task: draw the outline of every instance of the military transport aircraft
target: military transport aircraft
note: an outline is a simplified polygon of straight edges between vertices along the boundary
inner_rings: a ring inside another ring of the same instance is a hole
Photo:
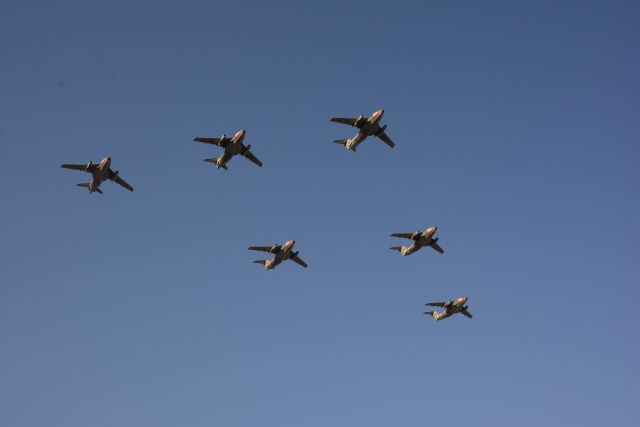
[[[119,175],[119,171],[113,171],[110,167],[111,163],[111,159],[108,155],[97,164],[95,164],[90,161],[86,164],[62,164],[61,167],[68,169],[84,171],[92,174],[92,180],[88,183],[79,183],[78,186],[87,188],[90,193],[94,192],[103,193],[100,187],[101,183],[108,179],[114,181],[128,190],[133,191],[133,187],[123,180]]]
[[[408,247],[402,246],[394,246],[389,249],[400,251],[399,252],[404,256],[410,255],[415,252],[426,246],[430,246],[431,247],[440,253],[444,253],[444,250],[437,244],[439,238],[433,237],[437,230],[437,226],[427,228],[424,232],[419,230],[414,233],[394,233],[390,235],[394,237],[404,238],[413,240],[412,244]]]
[[[263,264],[266,270],[273,269],[282,262],[286,260],[291,260],[306,268],[307,268],[307,264],[298,256],[299,252],[294,252],[293,248],[295,244],[295,240],[290,240],[281,245],[275,244],[271,246],[252,246],[248,248],[249,250],[269,252],[275,255],[273,259],[269,260],[257,260],[253,262],[256,263]]]
[[[423,314],[432,316],[436,321],[445,319],[457,313],[461,313],[470,319],[473,317],[468,310],[468,306],[464,305],[467,303],[467,297],[461,297],[455,300],[444,302],[426,303],[425,306],[441,307],[445,309],[441,312],[436,311],[432,311],[424,312]]]
[[[227,170],[227,164],[232,158],[234,156],[239,154],[244,156],[257,165],[261,167],[263,163],[257,158],[256,158],[250,150],[251,145],[244,146],[243,141],[246,134],[246,130],[239,130],[230,138],[225,135],[218,137],[210,138],[198,137],[194,138],[194,141],[216,145],[223,148],[224,152],[220,157],[204,159],[204,161],[215,164],[217,169],[222,168]]]
[[[359,129],[359,132],[352,138],[333,141],[334,143],[341,144],[348,150],[356,151],[357,146],[369,136],[376,136],[389,146],[393,148],[395,144],[384,131],[388,127],[385,125],[381,127],[379,123],[384,113],[384,109],[380,109],[372,114],[369,118],[361,114],[358,118],[346,118],[334,117],[330,119],[330,121],[350,125]]]

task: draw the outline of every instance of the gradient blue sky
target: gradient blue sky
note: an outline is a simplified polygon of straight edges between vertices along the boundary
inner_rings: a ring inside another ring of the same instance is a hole
[[[420,426],[459,422],[474,426],[636,426],[640,378],[637,300],[639,296],[640,180],[640,4],[631,1],[231,2],[4,1],[0,7],[0,425],[9,427],[218,426]],[[330,116],[368,114],[382,106],[396,149],[368,140],[353,154],[330,142],[353,135],[352,128],[328,122]],[[263,169],[243,159],[233,159],[228,173],[201,162],[221,150],[192,142],[192,137],[230,134],[243,127]],[[133,194],[107,182],[102,196],[74,187],[88,176],[59,168],[60,163],[98,161],[106,154],[136,190]],[[406,258],[388,250],[391,232],[414,230],[438,224],[444,256],[428,249]],[[289,263],[267,273],[246,246],[279,242],[294,238],[309,269]],[[467,294],[474,320],[458,317],[437,323],[420,315],[424,301],[448,299]]]

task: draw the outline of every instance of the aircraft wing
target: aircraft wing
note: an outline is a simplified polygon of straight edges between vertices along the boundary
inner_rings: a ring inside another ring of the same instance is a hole
[[[201,137],[197,137],[193,139],[195,141],[210,144],[219,146],[223,148],[226,148],[229,143],[231,142],[231,138],[225,137],[219,137],[209,138]]]
[[[439,246],[437,242],[432,242],[430,245],[433,249],[442,254],[444,253],[444,249],[443,248]]]
[[[431,303],[426,303],[425,306],[441,307],[445,307],[448,303],[449,302],[433,302]]]
[[[291,260],[304,267],[305,268],[309,267],[308,266],[297,254],[290,258]]]
[[[270,246],[252,246],[248,248],[250,250],[268,252],[272,253],[276,253],[280,250],[280,246],[278,245],[274,245]],[[275,250],[272,249],[276,248],[275,249]]]
[[[134,191],[133,187],[129,184],[113,171],[111,170],[110,169],[109,178],[109,179],[115,182],[128,190],[132,192]]]
[[[465,309],[460,312],[468,318],[471,319],[473,317],[469,311]]]
[[[60,168],[64,168],[74,170],[85,171],[91,173],[92,173],[97,169],[98,165],[94,164],[89,165],[87,168],[87,164],[62,164]]]
[[[345,125],[355,126],[355,124],[357,120],[356,118],[346,118],[334,117],[330,119],[330,121],[338,123],[347,124]]]
[[[262,167],[262,162],[248,149],[241,154],[250,160],[252,162],[260,167]]]
[[[392,148],[396,145],[394,143],[384,131],[383,131],[377,135],[377,137],[390,147]]]
[[[393,233],[389,236],[395,237],[409,239],[411,239],[414,233]]]

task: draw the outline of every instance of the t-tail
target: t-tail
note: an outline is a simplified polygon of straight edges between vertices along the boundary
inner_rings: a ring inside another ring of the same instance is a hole
[[[267,267],[268,260],[264,260],[264,259],[262,260],[257,260],[253,261],[254,263],[261,264],[265,266],[266,269]]]
[[[208,158],[203,160],[206,162],[207,162],[215,164],[217,168],[222,168],[226,170],[228,170],[226,165],[224,164],[220,166],[218,163],[219,158]]]
[[[355,148],[352,148],[348,145],[350,141],[350,139],[341,139],[339,140],[335,140],[333,141],[334,143],[343,145],[347,150],[351,150],[355,151]]]
[[[405,254],[405,247],[401,246],[394,246],[389,248],[392,250],[395,250],[399,252],[403,255]]]
[[[77,186],[89,189],[90,193],[91,192],[90,185],[90,183],[78,183]],[[92,191],[97,192],[100,194],[103,194],[102,190],[100,188],[96,188]]]

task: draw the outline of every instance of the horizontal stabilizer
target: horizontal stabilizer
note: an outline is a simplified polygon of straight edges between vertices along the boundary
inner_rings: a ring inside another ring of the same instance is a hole
[[[396,250],[401,252],[402,250],[402,246],[394,246],[389,248],[392,250]]]
[[[226,170],[228,170],[226,165],[218,166],[217,163],[219,158],[206,158],[208,159],[203,159],[203,161],[215,164],[217,167],[221,167]]]
[[[261,264],[263,265],[266,265],[267,261],[268,260],[256,260],[252,262],[256,263]]]
[[[77,186],[87,188],[89,188],[90,184],[91,183],[80,183],[78,184],[77,185]]]
[[[340,140],[334,140],[333,142],[337,144],[346,145],[348,143],[349,139],[342,139]]]

